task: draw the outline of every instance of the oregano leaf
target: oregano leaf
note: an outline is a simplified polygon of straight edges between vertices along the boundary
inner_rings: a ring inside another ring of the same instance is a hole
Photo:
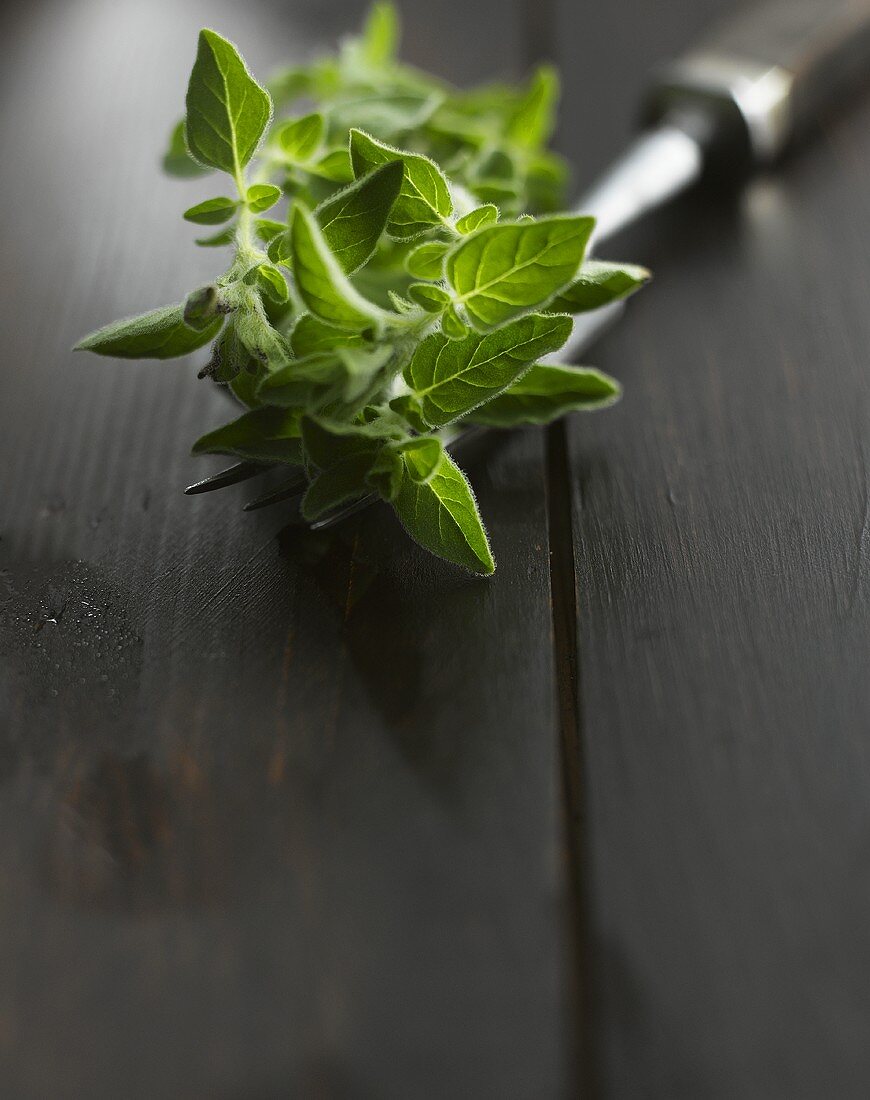
[[[444,258],[449,248],[448,243],[441,241],[430,241],[418,245],[406,256],[404,266],[408,273],[416,278],[421,279],[437,280],[442,278]]]
[[[249,186],[246,196],[246,203],[249,209],[256,214],[263,213],[272,208],[280,199],[282,194],[281,189],[272,184],[260,184]]]
[[[429,479],[421,482],[414,479],[405,467],[398,492],[392,504],[401,522],[414,540],[436,555],[476,573],[487,575],[494,573],[495,563],[473,493],[464,475],[445,451],[441,456],[436,470]]]
[[[476,423],[499,427],[509,427],[520,424],[545,424],[571,411],[586,411],[606,407],[619,399],[621,388],[614,379],[594,369],[550,364],[536,363],[515,383],[501,394],[473,411],[469,417]]]
[[[212,225],[224,223],[234,216],[239,205],[238,201],[222,196],[203,201],[187,209],[183,215],[184,219],[193,223],[203,225]]]
[[[107,325],[86,337],[75,346],[75,350],[89,350],[99,354],[122,358],[144,358],[167,359],[185,355],[203,346],[216,336],[223,323],[223,317],[217,318],[204,328],[196,329],[184,324],[184,305],[171,305]]]
[[[196,162],[191,156],[188,150],[185,138],[185,126],[183,118],[172,129],[167,148],[162,160],[163,169],[169,175],[178,178],[195,178],[206,174],[208,170]]]
[[[225,171],[238,180],[261,140],[271,116],[272,106],[270,95],[252,77],[244,61],[234,45],[212,30],[204,29],[199,34],[197,54],[187,90],[185,132],[189,152],[198,163]]]
[[[647,283],[651,277],[649,270],[636,265],[611,263],[591,259],[583,264],[576,279],[549,304],[548,309],[557,312],[579,313],[598,308],[631,295]]]
[[[490,202],[477,207],[456,221],[455,228],[461,234],[466,235],[486,225],[497,221],[498,215],[498,208]]]
[[[518,319],[488,334],[471,333],[461,340],[450,341],[444,333],[434,333],[420,343],[404,372],[404,378],[419,403],[425,422],[432,427],[439,427],[466,414],[511,386],[535,360],[560,348],[571,332],[572,324],[568,316],[535,313]]]
[[[364,496],[370,492],[366,479],[377,457],[377,448],[371,447],[369,451],[351,456],[320,472],[311,482],[301,501],[300,510],[304,518],[309,521],[315,521],[341,505]]]
[[[314,211],[324,237],[334,256],[347,274],[351,274],[367,263],[373,254],[383,233],[403,181],[403,166],[401,162],[390,162],[362,177],[322,202]]]
[[[267,407],[251,410],[235,420],[204,435],[194,444],[192,451],[193,455],[208,454],[222,454],[256,462],[302,465],[302,455],[299,410],[289,410]]]
[[[415,283],[408,286],[407,292],[410,298],[418,305],[428,312],[437,313],[442,311],[450,302],[450,296],[442,287],[429,283]]]
[[[577,272],[594,225],[594,218],[561,216],[508,224],[490,225],[465,238],[452,248],[444,261],[447,279],[476,327],[485,328],[499,324],[526,310],[544,304],[571,281]]]
[[[293,164],[305,164],[316,154],[322,142],[325,127],[323,115],[318,111],[304,116],[282,123],[275,132],[274,140],[287,160]]]
[[[378,140],[358,129],[350,129],[350,153],[354,174],[358,177],[385,163],[398,160],[404,165],[404,176],[399,196],[394,204],[387,226],[387,233],[399,240],[409,240],[446,221],[452,211],[452,201],[447,180],[436,164],[424,155],[397,149]]]
[[[347,279],[338,262],[331,252],[313,215],[300,202],[293,207],[290,225],[290,241],[293,269],[298,291],[308,309],[321,320],[339,329],[359,332],[381,323],[385,313],[357,292]]]
[[[218,247],[228,245],[234,243],[236,239],[236,226],[234,224],[219,231],[210,237],[198,238],[194,241],[198,246],[205,247]]]

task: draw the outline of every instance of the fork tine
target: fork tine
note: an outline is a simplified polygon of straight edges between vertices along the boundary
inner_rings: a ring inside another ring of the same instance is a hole
[[[330,528],[343,520],[375,503],[379,498],[377,494],[371,493],[342,507],[323,518],[310,524],[310,530],[324,530]]]
[[[246,480],[271,468],[270,465],[248,462],[241,462],[211,476],[193,484],[185,488],[184,493],[188,495],[195,495],[212,491]]]
[[[243,507],[243,511],[252,511],[267,507],[291,498],[300,495],[306,484],[304,476],[300,474],[285,482],[277,488],[250,500]]]

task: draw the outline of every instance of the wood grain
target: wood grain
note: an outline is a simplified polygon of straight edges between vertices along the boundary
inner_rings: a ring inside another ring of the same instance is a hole
[[[301,536],[280,513],[242,516],[237,489],[210,499],[183,499],[179,488],[208,470],[185,457],[190,441],[226,414],[223,398],[195,379],[195,365],[114,363],[69,354],[73,341],[96,324],[171,300],[212,274],[215,255],[194,250],[178,217],[202,189],[161,179],[155,162],[179,106],[199,24],[212,24],[239,42],[257,73],[354,24],[362,4],[135,3],[78,0],[3,11],[2,137],[4,332],[0,608],[0,1093],[6,1097],[556,1097],[571,1088],[565,1005],[567,992],[543,437],[532,431],[493,443],[470,467],[501,568],[491,584],[461,575],[417,552],[385,512],[373,512],[327,539]],[[407,5],[407,56],[457,79],[517,70],[522,60],[522,18],[510,5],[456,1],[431,14]]]
[[[680,203],[610,248],[612,255],[650,264],[656,279],[592,358],[625,382],[626,400],[610,414],[572,422],[569,431],[577,595],[580,730],[584,772],[584,849],[597,1091],[608,1098],[865,1097],[870,1079],[868,947],[870,842],[870,722],[867,462],[870,404],[867,223],[870,216],[870,104],[865,96],[829,122],[822,134],[742,195],[700,195]],[[679,49],[721,3],[634,5],[617,1],[588,20],[586,10],[562,3],[557,50],[568,71],[568,102],[577,104],[580,86],[597,89],[596,99],[562,138],[586,179],[608,159],[647,65]]]

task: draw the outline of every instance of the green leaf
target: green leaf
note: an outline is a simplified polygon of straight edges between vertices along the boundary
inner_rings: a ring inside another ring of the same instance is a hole
[[[455,226],[456,230],[463,235],[467,235],[484,226],[497,221],[498,215],[498,208],[490,202],[476,208],[456,221]]]
[[[293,164],[306,164],[317,152],[323,139],[325,125],[323,115],[316,112],[281,124],[275,134],[275,140],[285,157]]]
[[[469,329],[457,311],[455,305],[451,304],[442,315],[441,322],[442,331],[445,337],[451,341],[456,341],[465,339],[469,333]]]
[[[379,141],[359,129],[351,129],[350,134],[350,153],[354,174],[358,177],[383,164],[398,160],[404,164],[404,177],[399,195],[393,207],[386,231],[397,240],[409,240],[432,228],[445,223],[452,211],[452,202],[446,178],[435,163],[423,155],[397,149]]]
[[[350,283],[329,248],[314,217],[302,204],[297,202],[293,208],[290,224],[290,242],[294,275],[298,291],[308,309],[321,320],[345,331],[363,331],[381,323],[385,313],[360,295]]]
[[[508,224],[491,225],[479,230],[453,247],[446,257],[446,272],[448,280],[476,326],[482,328],[497,325],[526,310],[545,303],[572,280],[583,257],[594,223],[594,218],[561,216]]]
[[[414,438],[398,446],[397,451],[402,457],[406,466],[408,474],[415,482],[426,483],[433,477],[439,468],[443,451],[442,441],[433,435]]]
[[[569,412],[597,409],[614,403],[620,396],[621,388],[615,380],[597,370],[558,365],[535,363],[522,378],[499,396],[473,411],[470,417],[473,422],[498,427],[509,427],[520,424],[545,424]]]
[[[301,422],[302,437],[307,455],[313,464],[322,470],[329,469],[335,465],[352,457],[371,452],[374,447],[378,447],[382,444],[361,426],[343,425],[337,431],[338,425],[330,424],[331,430],[321,421],[305,415]]]
[[[145,358],[166,359],[185,355],[203,346],[216,336],[223,323],[223,317],[218,317],[204,329],[194,329],[184,323],[182,305],[170,305],[129,319],[113,322],[86,337],[76,345],[75,350],[89,350],[99,354],[121,358]]]
[[[385,500],[390,502],[394,501],[401,487],[401,481],[405,471],[405,466],[400,455],[392,447],[384,447],[377,456],[366,477],[367,484],[373,489]]]
[[[282,193],[280,188],[272,184],[255,184],[248,188],[246,196],[246,204],[251,211],[256,214],[263,213],[271,208],[280,200]]]
[[[329,181],[343,184],[352,182],[354,178],[354,173],[349,152],[343,148],[330,151],[314,164],[306,165],[306,171]]]
[[[374,69],[381,69],[389,65],[395,60],[399,37],[399,26],[398,15],[395,7],[392,3],[381,1],[372,5],[366,20],[359,43],[361,56],[368,65]]]
[[[447,454],[443,453],[435,473],[426,482],[415,481],[406,467],[393,505],[399,518],[412,538],[429,551],[472,572],[488,575],[494,572],[495,564],[472,490],[463,474]]]
[[[316,352],[330,350],[337,346],[362,347],[366,343],[360,335],[342,332],[330,325],[326,324],[311,314],[306,313],[299,318],[292,332],[291,341],[295,355],[300,358]]]
[[[162,160],[163,169],[168,175],[178,178],[194,178],[204,175],[207,171],[190,156],[185,139],[184,128],[184,120],[180,120],[174,127],[171,133],[167,149]]]
[[[238,401],[248,409],[258,408],[261,404],[256,395],[256,391],[259,384],[259,378],[257,373],[249,368],[240,370],[229,382],[228,387]]]
[[[217,382],[230,383],[242,372],[248,373],[247,368],[252,364],[252,356],[239,338],[234,319],[230,319],[213,345],[211,358],[203,373],[214,378]]]
[[[433,114],[443,101],[443,94],[430,92],[389,94],[381,93],[351,98],[335,104],[329,114],[330,130],[336,137],[346,134],[350,128],[361,130],[380,140],[389,140],[419,130]]]
[[[275,302],[284,303],[289,300],[289,288],[285,276],[278,268],[270,264],[261,264],[255,268],[254,282],[265,295]]]
[[[311,523],[339,506],[366,495],[371,491],[365,480],[377,457],[377,450],[373,446],[369,451],[349,457],[322,471],[314,478],[302,499],[300,506],[301,515]]]
[[[260,240],[267,244],[271,242],[286,230],[286,225],[282,222],[266,218],[257,218],[255,225],[255,233]]]
[[[277,370],[292,359],[292,353],[285,337],[273,327],[260,301],[248,299],[234,314],[234,320],[240,340],[254,359],[260,363],[266,364],[270,370]]]
[[[651,274],[647,269],[634,265],[591,260],[584,263],[576,280],[570,285],[549,304],[548,309],[557,312],[579,313],[598,308],[615,301],[628,297],[650,280]]]
[[[258,146],[271,117],[272,105],[270,96],[252,77],[239,53],[231,43],[212,30],[205,29],[200,32],[196,59],[191,75],[186,98],[186,139],[191,154],[198,163],[226,171],[240,182],[242,172]]]
[[[362,177],[321,203],[315,210],[315,215],[327,244],[344,271],[350,275],[367,263],[376,249],[403,181],[403,167],[401,162],[391,162]]]
[[[466,414],[511,386],[535,360],[561,347],[571,332],[571,319],[563,315],[530,314],[486,335],[473,333],[461,340],[451,341],[444,333],[436,333],[428,337],[419,345],[404,372],[405,380],[419,402],[425,421],[432,427],[439,427]]]
[[[224,223],[233,217],[239,205],[238,201],[222,196],[203,201],[186,210],[183,215],[184,219],[196,224],[207,225],[214,225]]]
[[[220,297],[217,286],[213,284],[209,284],[189,293],[183,307],[183,320],[186,325],[197,330],[202,330],[211,326],[219,311]]]
[[[405,260],[405,267],[409,274],[419,279],[439,280],[443,277],[444,258],[449,247],[446,242],[436,241],[422,243],[415,247],[407,256]]]
[[[224,454],[255,462],[302,465],[302,452],[300,438],[300,414],[298,410],[288,410],[268,407],[249,411],[230,423],[204,435],[194,445],[192,451],[193,455],[208,454]]]
[[[236,226],[234,224],[226,228],[209,237],[196,239],[195,243],[202,247],[218,247],[228,245],[235,242],[236,234]]]
[[[527,90],[517,105],[506,127],[506,135],[509,140],[519,145],[534,149],[542,147],[549,139],[554,128],[559,95],[559,79],[557,71],[551,66],[543,65],[534,73]]]
[[[415,283],[410,285],[407,290],[409,297],[417,304],[428,312],[437,313],[441,312],[450,302],[450,296],[443,288],[429,283]]]
[[[420,403],[413,394],[403,394],[389,401],[390,409],[398,415],[415,431],[425,435],[431,428],[423,418]]]
[[[266,377],[260,386],[259,397],[264,403],[285,407],[291,407],[302,404],[323,406],[337,402],[352,403],[365,395],[392,355],[389,345],[369,350],[346,347],[337,347],[294,360]]]

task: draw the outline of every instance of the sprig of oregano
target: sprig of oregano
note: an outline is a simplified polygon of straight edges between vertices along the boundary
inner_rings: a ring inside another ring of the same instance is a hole
[[[266,89],[256,82],[234,45],[212,30],[202,30],[186,97],[186,117],[174,128],[163,162],[166,172],[185,178],[218,171],[230,180],[183,214],[192,224],[210,228],[197,244],[231,248],[231,261],[214,282],[191,291],[183,302],[104,327],[77,346],[119,358],[170,358],[211,344],[211,356],[200,373],[228,387],[247,411],[198,440],[193,453],[231,455],[250,462],[299,467],[308,485],[300,507],[311,521],[374,491],[391,504],[410,535],[433,553],[480,574],[496,568],[473,492],[445,446],[464,422],[488,425],[543,424],[569,411],[599,408],[618,398],[618,383],[597,371],[541,362],[562,347],[572,330],[571,314],[599,307],[635,291],[649,277],[641,267],[584,260],[594,220],[559,212],[566,178],[565,163],[545,148],[553,127],[559,82],[553,69],[543,66],[521,88],[495,84],[461,92],[396,60],[397,18],[389,3],[373,7],[361,36],[345,43],[338,55],[279,73]],[[274,211],[286,199],[286,215]]]

